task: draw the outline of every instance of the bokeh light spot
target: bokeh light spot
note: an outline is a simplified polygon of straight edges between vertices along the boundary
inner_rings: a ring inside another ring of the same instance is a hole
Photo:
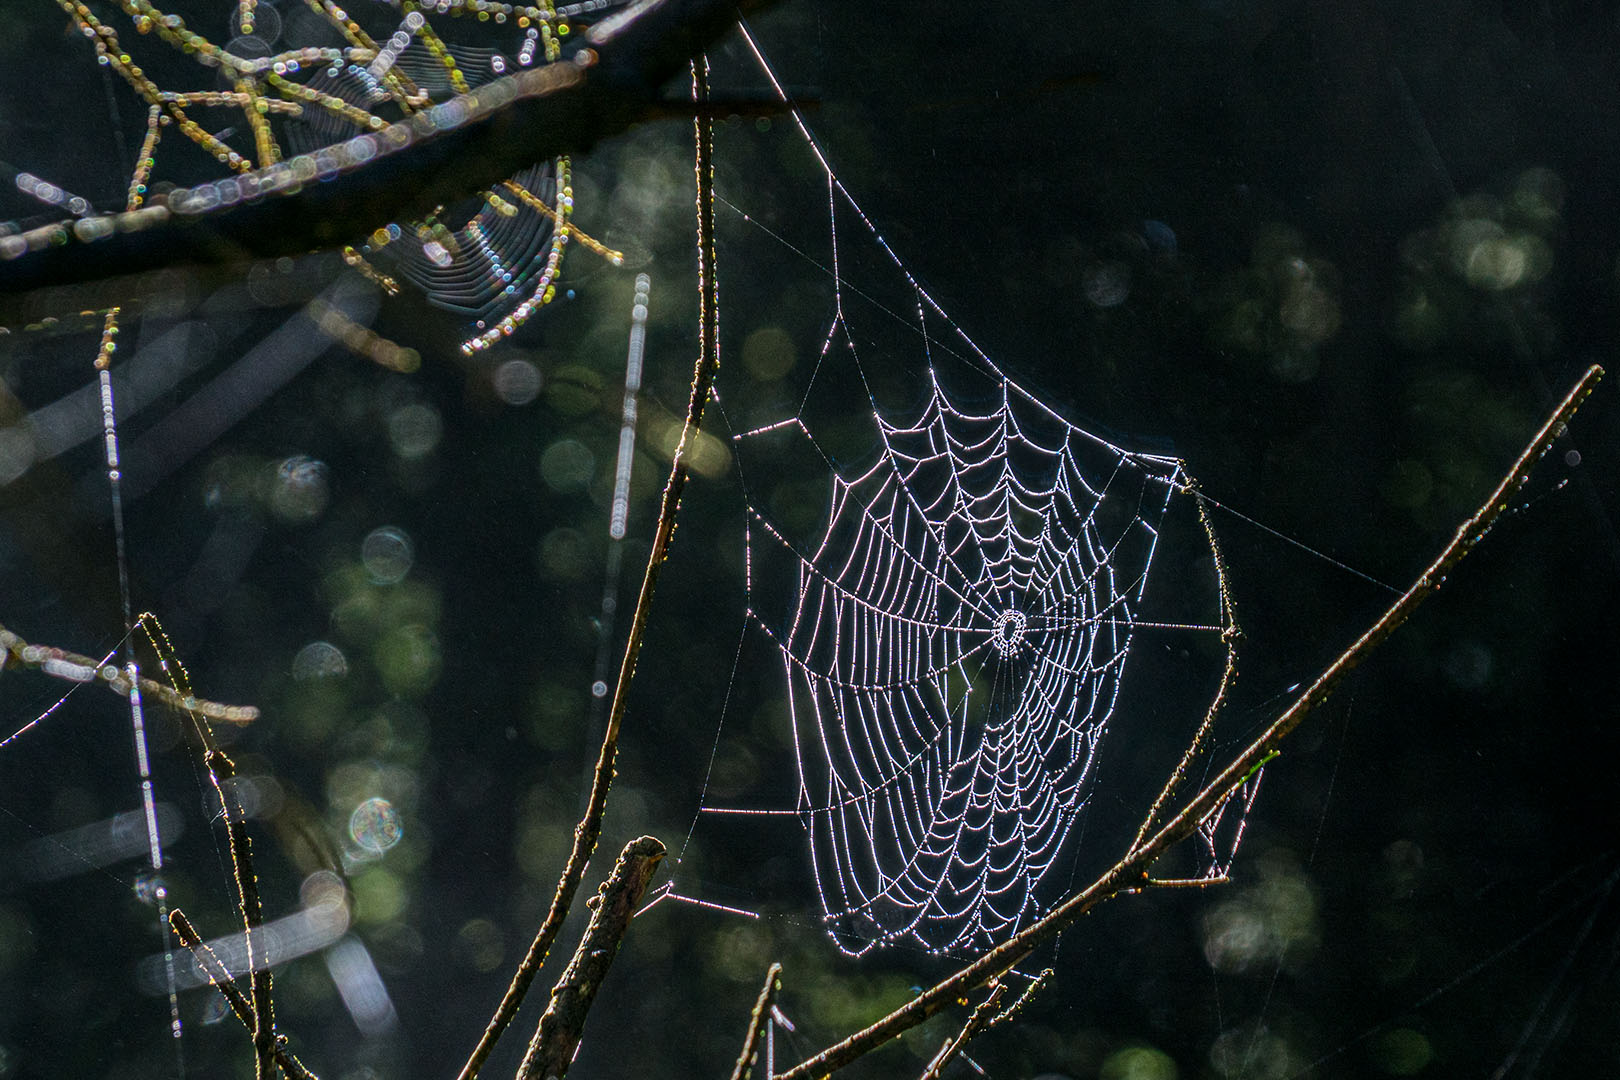
[[[1175,1063],[1167,1054],[1155,1048],[1138,1046],[1125,1048],[1114,1053],[1104,1060],[1099,1073],[1101,1080],[1176,1080],[1178,1073]]]
[[[594,466],[594,456],[588,448],[575,439],[563,439],[551,444],[542,454],[540,465],[541,475],[548,486],[559,492],[569,492],[583,490],[589,482]]]
[[[526,359],[517,358],[505,361],[496,368],[491,377],[492,386],[497,396],[507,405],[520,406],[528,404],[538,397],[542,384],[541,372],[534,363]]]
[[[400,816],[388,800],[378,797],[372,797],[361,802],[351,814],[349,825],[350,836],[356,844],[368,853],[379,855],[394,847],[402,839],[403,831]]]
[[[307,522],[319,517],[325,510],[330,498],[327,478],[328,470],[323,462],[304,455],[296,455],[285,459],[277,465],[270,501],[272,511],[283,520],[291,522]]]
[[[1433,1049],[1428,1039],[1420,1032],[1407,1028],[1398,1028],[1378,1035],[1371,1048],[1371,1056],[1380,1069],[1389,1074],[1399,1076],[1410,1076],[1422,1071],[1433,1059]]]
[[[389,416],[387,423],[389,439],[396,453],[407,460],[417,460],[432,452],[436,447],[442,435],[442,421],[438,412],[432,406],[421,403],[413,403],[396,408]]]
[[[471,967],[482,973],[492,972],[499,967],[504,957],[504,944],[502,935],[498,927],[488,919],[474,918],[463,924],[457,932],[459,950]]]
[[[362,562],[368,578],[372,583],[381,585],[394,584],[402,580],[412,567],[414,560],[414,547],[410,538],[404,531],[394,526],[382,526],[369,533],[362,542]]]
[[[348,671],[347,660],[343,652],[336,646],[326,641],[314,641],[302,647],[295,656],[292,663],[292,677],[298,681],[344,676]]]
[[[1124,303],[1129,296],[1132,282],[1131,268],[1128,264],[1118,261],[1107,261],[1087,268],[1082,275],[1082,289],[1088,301],[1098,308],[1111,308]]]
[[[796,362],[796,354],[792,340],[785,330],[776,326],[766,326],[751,332],[745,339],[742,346],[742,360],[744,365],[755,378],[762,381],[771,381],[779,379],[791,371]]]

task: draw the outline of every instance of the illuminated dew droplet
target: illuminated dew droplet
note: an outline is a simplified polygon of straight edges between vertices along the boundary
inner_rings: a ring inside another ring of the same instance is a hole
[[[402,836],[402,826],[399,815],[388,800],[378,797],[371,797],[359,804],[351,815],[349,826],[351,838],[364,850],[375,855],[380,855],[397,845]]]
[[[395,584],[406,576],[414,563],[414,546],[408,534],[395,526],[382,526],[367,535],[362,543],[361,557],[369,580],[375,584]]]
[[[150,870],[146,870],[137,875],[134,884],[135,896],[144,904],[155,905],[167,896],[166,884],[160,874]]]
[[[423,246],[423,254],[439,268],[448,268],[452,263],[452,257],[444,245],[435,240],[426,242]]]

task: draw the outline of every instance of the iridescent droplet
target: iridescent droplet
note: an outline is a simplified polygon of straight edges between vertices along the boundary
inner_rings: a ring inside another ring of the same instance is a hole
[[[359,804],[351,815],[349,826],[351,837],[363,850],[375,855],[381,855],[397,844],[402,836],[402,825],[398,813],[387,800],[379,797],[372,797]]]

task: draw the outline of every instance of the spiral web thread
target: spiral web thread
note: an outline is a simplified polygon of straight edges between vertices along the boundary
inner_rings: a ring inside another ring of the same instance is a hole
[[[710,805],[706,790],[701,815],[793,815],[806,830],[825,928],[840,949],[853,955],[897,943],[957,954],[1003,941],[1052,905],[1049,884],[1095,788],[1099,748],[1118,704],[1129,657],[1141,630],[1234,636],[1222,563],[1207,519],[1199,512],[1213,581],[1198,583],[1214,608],[1198,621],[1159,621],[1143,606],[1166,512],[1194,486],[1180,459],[1129,451],[1066,420],[1003,373],[917,282],[837,177],[796,111],[791,116],[826,175],[832,309],[806,400],[795,414],[733,435],[739,458],[773,468],[802,450],[831,471],[829,509],[811,531],[784,523],[764,485],[748,492],[746,542],[748,620],[776,648],[785,674],[798,793],[792,810]],[[862,468],[842,468],[807,406],[818,380],[847,355],[872,401],[875,459]],[[873,305],[881,322],[904,321],[927,366],[922,404],[900,414],[877,403],[871,323],[860,322]],[[1234,854],[1257,783],[1252,783],[1204,822],[1200,879],[1222,877]],[[1173,788],[1205,751],[1216,701],[1150,816],[1167,806]],[[879,299],[873,266],[904,281]],[[967,372],[945,381],[935,364],[950,356]],[[884,302],[895,295],[915,305],[909,317]],[[852,324],[850,304],[867,307]]]

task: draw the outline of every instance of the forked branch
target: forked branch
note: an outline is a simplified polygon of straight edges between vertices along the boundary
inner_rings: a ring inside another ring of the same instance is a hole
[[[1602,377],[1604,369],[1593,364],[1565,396],[1479,508],[1459,526],[1450,542],[1405,592],[1362,635],[1334,660],[1272,724],[1165,824],[1145,840],[1136,842],[1122,859],[1089,886],[1066,899],[1045,916],[867,1028],[826,1049],[782,1074],[777,1080],[805,1080],[822,1077],[849,1064],[1003,974],[1105,900],[1148,886],[1148,870],[1169,848],[1194,834],[1204,819],[1243,785],[1311,711],[1327,699],[1346,675],[1357,666],[1444,583],[1449,573],[1483,538],[1528,481],[1530,473]]]

